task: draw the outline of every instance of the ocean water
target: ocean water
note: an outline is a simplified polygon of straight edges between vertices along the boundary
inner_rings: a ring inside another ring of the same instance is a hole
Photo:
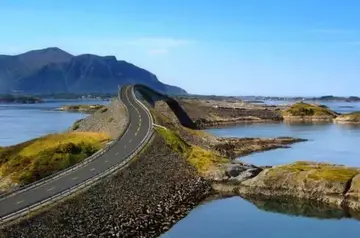
[[[360,221],[350,217],[342,211],[313,204],[300,204],[299,202],[286,204],[274,201],[248,201],[239,197],[232,197],[204,203],[193,210],[183,219],[178,222],[167,232],[160,237],[163,238],[231,238],[240,237],[263,238],[321,238],[356,237],[360,231]]]
[[[240,197],[233,197],[204,203],[193,210],[183,219],[178,222],[167,232],[160,237],[165,238],[203,238],[244,237],[261,238],[265,237],[272,238],[322,238],[355,237],[360,233],[360,214],[351,215],[341,210],[337,210],[318,204],[302,203],[298,201],[287,201],[253,200],[246,200]],[[289,124],[276,123],[272,124],[247,124],[231,127],[206,130],[216,136],[235,137],[269,137],[288,136],[304,138],[310,141],[292,145],[291,149],[279,149],[250,155],[238,159],[258,165],[276,165],[301,160],[319,161],[360,167],[360,151],[358,147],[360,142],[360,126],[332,124]],[[344,113],[360,110],[359,104],[344,103],[347,107],[343,107],[338,103],[328,103],[329,107],[336,111]]]
[[[207,131],[217,136],[232,137],[261,137],[266,138],[284,136],[288,136],[306,139],[309,141],[293,144],[290,149],[279,149],[263,152],[251,154],[247,156],[238,159],[257,165],[277,165],[301,160],[306,161],[315,161],[356,166],[360,167],[360,151],[358,147],[360,142],[360,126],[336,124],[329,123],[325,124],[293,124],[276,123],[272,124],[246,124],[237,126],[218,129],[209,129]]]
[[[106,101],[90,100],[48,100],[43,103],[35,104],[0,104],[0,146],[8,146],[23,142],[46,134],[60,132],[67,130],[76,120],[86,117],[88,115],[81,113],[75,113],[56,111],[55,109],[64,105],[85,104],[103,104],[107,103]]]

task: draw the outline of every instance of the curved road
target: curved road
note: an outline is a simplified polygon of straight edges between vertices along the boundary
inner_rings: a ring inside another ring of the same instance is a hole
[[[136,150],[141,145],[142,141],[152,127],[152,122],[144,108],[140,106],[134,97],[133,86],[126,86],[121,92],[120,96],[123,103],[124,103],[128,110],[130,124],[127,130],[121,138],[105,153],[96,159],[63,176],[31,189],[11,195],[0,200],[0,218],[13,213],[55,195],[96,175],[119,163],[124,160]]]

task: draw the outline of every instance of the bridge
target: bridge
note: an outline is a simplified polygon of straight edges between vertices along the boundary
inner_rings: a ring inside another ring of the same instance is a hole
[[[147,87],[138,85],[128,85],[122,87],[119,91],[119,99],[124,103],[129,118],[127,128],[123,135],[109,146],[100,152],[86,159],[81,163],[36,182],[5,195],[0,198],[0,225],[26,215],[31,212],[60,200],[92,185],[104,177],[116,172],[125,166],[151,139],[153,132],[153,121],[151,113],[145,105],[138,99],[136,95],[141,96],[150,103],[154,102],[154,98],[166,98],[168,103],[172,100],[164,95],[155,92]]]

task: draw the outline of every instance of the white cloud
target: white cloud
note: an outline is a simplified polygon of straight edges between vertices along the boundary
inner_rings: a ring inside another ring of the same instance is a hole
[[[166,49],[151,49],[147,51],[148,55],[163,55],[168,53],[168,50]]]

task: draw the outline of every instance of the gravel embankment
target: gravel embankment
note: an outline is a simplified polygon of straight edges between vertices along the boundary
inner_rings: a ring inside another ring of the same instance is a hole
[[[110,137],[114,139],[118,137],[124,130],[126,126],[128,118],[126,114],[126,110],[122,102],[117,99],[105,107],[100,109],[87,117],[76,122],[73,125],[70,129],[70,131],[98,132],[107,133]]]
[[[84,192],[52,208],[48,211],[27,220],[2,229],[0,233],[0,237],[57,237],[156,237],[167,230],[177,221],[185,215],[210,193],[210,187],[184,159],[167,147],[161,136],[155,136],[151,144],[129,166],[113,176],[106,179]]]

